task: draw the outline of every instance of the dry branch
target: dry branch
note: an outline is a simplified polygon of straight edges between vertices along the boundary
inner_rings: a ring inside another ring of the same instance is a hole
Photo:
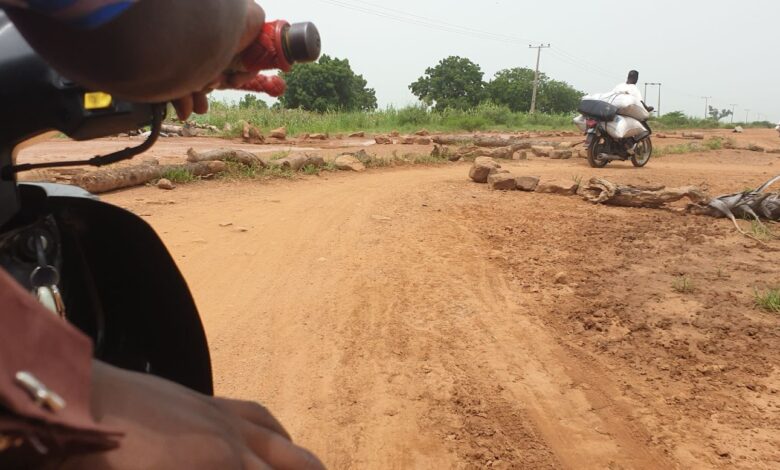
[[[240,163],[249,166],[267,167],[267,163],[257,155],[241,150],[225,149],[225,148],[202,152],[198,152],[191,148],[187,152],[187,162],[194,162],[221,161],[231,161]]]
[[[581,195],[589,202],[627,207],[659,208],[669,203],[677,201],[687,197],[695,203],[706,201],[707,197],[703,190],[695,186],[687,186],[678,188],[654,187],[642,187],[616,184],[602,178],[592,178],[587,185],[580,190]]]
[[[152,165],[146,164],[113,168],[91,172],[75,176],[71,182],[92,193],[102,193],[124,188],[142,185],[160,178],[169,171],[184,170],[195,176],[205,176],[219,173],[225,170],[225,163],[216,161],[190,163],[178,165]]]

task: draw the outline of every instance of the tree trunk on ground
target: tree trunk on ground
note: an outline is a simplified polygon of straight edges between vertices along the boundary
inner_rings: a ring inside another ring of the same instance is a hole
[[[225,171],[225,163],[217,161],[210,161],[206,162],[190,163],[178,165],[138,165],[122,167],[118,167],[76,175],[71,182],[94,194],[103,193],[119,189],[142,185],[160,178],[169,171],[176,170],[186,170],[194,176],[205,176],[219,173]]]
[[[601,178],[593,178],[579,192],[587,200],[594,203],[630,207],[658,208],[672,202],[678,201],[686,197],[695,203],[706,201],[708,197],[703,190],[695,186],[687,186],[678,188],[654,187],[641,187],[616,184]]]
[[[198,152],[191,148],[187,152],[187,162],[194,162],[219,161],[234,161],[249,166],[267,167],[267,162],[262,159],[258,156],[242,150],[224,149],[219,149],[203,152]]]

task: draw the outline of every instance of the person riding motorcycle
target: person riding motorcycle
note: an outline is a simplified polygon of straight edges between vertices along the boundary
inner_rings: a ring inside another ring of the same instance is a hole
[[[6,273],[0,270],[0,321],[3,333],[0,343],[0,467],[5,468],[177,468],[324,468],[312,453],[292,443],[289,435],[268,410],[257,403],[205,396],[155,376],[125,371],[92,359],[92,342],[75,328],[52,315]],[[251,79],[253,74],[224,73],[231,61],[257,37],[266,19],[263,9],[249,0],[0,0],[0,5],[32,47],[64,76],[89,88],[105,91],[118,97],[143,102],[173,102],[180,119],[208,110],[207,94],[214,88],[239,85]]]
[[[647,111],[650,112],[654,111],[654,107],[647,106],[643,100],[643,97],[637,85],[639,77],[639,72],[635,70],[631,70],[628,74],[626,82],[618,84],[613,90],[613,93],[617,93],[628,94],[640,101]]]

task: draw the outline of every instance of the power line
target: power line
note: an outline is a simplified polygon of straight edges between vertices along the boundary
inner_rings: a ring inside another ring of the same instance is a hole
[[[525,38],[481,30],[467,26],[452,23],[419,15],[373,3],[359,0],[320,0],[318,1],[342,8],[399,22],[423,27],[466,37],[470,37],[518,45],[526,44],[530,41]],[[587,60],[557,47],[550,52],[552,58],[590,74],[613,78],[619,75],[603,69]],[[696,99],[698,96],[676,88],[667,86],[669,91]]]

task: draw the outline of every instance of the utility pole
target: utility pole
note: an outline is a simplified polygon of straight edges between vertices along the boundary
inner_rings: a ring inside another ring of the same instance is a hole
[[[657,86],[658,88],[658,97],[657,108],[656,113],[657,111],[657,116],[660,117],[661,115],[661,89],[662,83],[658,82],[646,82],[645,85],[645,99],[647,99],[647,86]]]
[[[749,124],[748,123],[748,118],[750,110],[751,109],[745,109],[746,113],[745,125]]]
[[[738,104],[729,104],[731,105],[728,105],[732,107],[731,122],[733,125],[734,121],[735,109],[737,105]]]
[[[709,110],[709,100],[713,98],[710,96],[705,96],[700,98],[705,100],[705,108],[704,119],[707,119],[707,114]]]
[[[541,44],[538,46],[529,45],[529,48],[537,48],[537,58],[535,76],[533,88],[532,101],[531,105],[530,114],[534,114],[536,109],[536,105],[538,89],[539,79],[539,72],[540,64],[541,50],[546,48],[550,48],[552,46],[549,44],[545,45]]]

